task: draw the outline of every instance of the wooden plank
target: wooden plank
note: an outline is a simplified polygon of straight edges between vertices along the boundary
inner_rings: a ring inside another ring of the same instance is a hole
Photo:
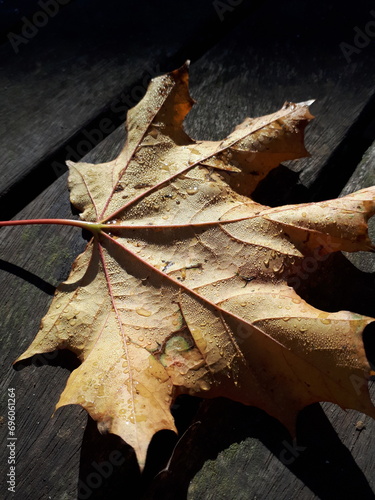
[[[343,190],[342,195],[348,194],[357,190],[375,185],[375,143],[373,143],[364,154],[362,160],[356,169]],[[362,251],[355,254],[351,254],[345,253],[346,257],[359,269],[369,273],[374,272],[375,268],[375,254],[365,255]],[[369,220],[369,234],[372,241],[375,242],[375,219],[374,217]]]
[[[6,415],[7,387],[15,387],[16,393],[17,481],[18,485],[16,497],[41,498],[63,498],[62,492],[66,490],[68,497],[72,498],[77,484],[66,484],[79,467],[79,454],[85,417],[78,408],[69,408],[56,419],[51,419],[55,402],[53,395],[56,391],[63,389],[64,381],[68,374],[69,365],[65,360],[60,368],[61,358],[40,357],[35,363],[41,367],[31,366],[25,370],[16,372],[11,368],[12,363],[33,336],[28,334],[26,324],[35,332],[51,298],[51,289],[69,270],[69,263],[82,245],[74,231],[56,232],[54,228],[34,226],[17,232],[1,229],[1,281],[3,316],[1,324],[2,368],[2,416]],[[48,216],[59,213],[63,218],[71,215],[67,195],[62,188],[65,179],[61,179],[52,186],[48,195],[38,200],[38,210]],[[4,446],[1,451],[3,476],[7,467],[7,450]],[[63,460],[58,459],[62,448],[59,444],[70,443]],[[3,443],[8,428],[2,426]],[[35,208],[31,207],[31,213],[35,214]],[[41,463],[45,471],[41,475]],[[2,481],[3,489],[7,485]]]
[[[317,99],[310,109],[317,118],[308,126],[307,145],[312,157],[288,164],[292,172],[276,171],[256,194],[258,200],[270,205],[330,198],[338,196],[360,160],[361,156],[373,139],[375,109],[374,90],[375,44],[369,43],[351,57],[349,63],[339,46],[343,42],[354,45],[355,28],[364,29],[374,18],[370,12],[373,7],[372,2],[362,1],[346,5],[337,1],[328,3],[308,1],[288,3],[287,11],[283,3],[274,1],[263,5],[254,16],[250,16],[236,29],[235,36],[229,35],[192,66],[191,76],[193,97],[195,88],[199,88],[199,103],[187,118],[188,128],[193,137],[216,139],[223,137],[238,123],[247,116],[259,116],[275,111],[286,101],[296,102]],[[206,120],[196,120],[203,115]],[[278,189],[271,189],[276,184]]]
[[[190,439],[199,442],[206,439],[206,458],[203,466],[189,483],[188,500],[268,498],[288,499],[295,498],[310,500],[317,498],[374,498],[375,484],[373,469],[375,458],[375,421],[363,414],[353,411],[345,412],[335,405],[326,403],[310,406],[301,413],[298,423],[298,442],[294,444],[277,422],[256,409],[243,407],[232,402],[222,401],[214,403],[205,402],[196,419],[203,422]],[[375,271],[375,255],[359,252],[345,255],[357,268],[349,265],[339,257],[330,261],[331,268],[324,275],[324,284],[318,292],[328,310],[347,309],[349,299],[357,306],[348,308],[358,312],[358,303],[365,309],[361,313],[375,316],[375,284],[373,278]],[[344,195],[375,184],[375,142],[368,150],[343,190]],[[371,326],[365,336],[368,356],[375,368],[375,344],[374,340],[375,327]],[[369,232],[375,242],[375,217],[369,223]],[[374,401],[375,395],[375,384],[371,382],[371,393]],[[330,291],[324,294],[324,287]]]
[[[2,175],[0,185],[0,210],[8,218],[16,213],[62,173],[66,159],[78,160],[124,121],[127,109],[135,104],[143,95],[151,78],[167,68],[172,69],[183,63],[190,53],[199,53],[197,40],[199,36],[202,51],[212,41],[210,37],[221,36],[230,26],[230,11],[223,23],[210,0],[185,2],[165,1],[160,4],[142,0],[135,2],[113,1],[110,8],[103,9],[103,3],[98,0],[64,1],[64,9],[56,0],[51,0],[57,9],[57,14],[48,16],[38,3],[34,6],[36,10],[26,15],[16,31],[8,32],[8,39],[0,47],[0,149],[2,153]],[[38,27],[44,16],[47,20],[45,26]]]

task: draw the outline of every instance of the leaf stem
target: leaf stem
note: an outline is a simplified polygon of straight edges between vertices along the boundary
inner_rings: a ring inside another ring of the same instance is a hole
[[[45,224],[66,225],[79,227],[83,229],[87,229],[93,233],[98,233],[103,229],[105,225],[100,223],[96,223],[84,221],[67,219],[27,219],[25,220],[18,220],[4,221],[0,221],[0,227],[11,226],[23,225],[40,224]]]

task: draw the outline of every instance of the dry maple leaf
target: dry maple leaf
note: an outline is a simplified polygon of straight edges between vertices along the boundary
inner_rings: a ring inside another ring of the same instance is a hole
[[[367,385],[371,370],[363,349],[362,330],[375,319],[344,311],[328,314],[309,305],[287,284],[306,257],[313,259],[334,251],[374,250],[367,235],[367,220],[375,211],[375,186],[335,200],[271,208],[255,203],[249,196],[270,170],[284,161],[308,155],[303,143],[304,128],[311,118],[307,103],[285,104],[280,111],[264,117],[244,120],[224,141],[194,141],[183,131],[182,122],[194,103],[188,92],[188,65],[152,81],[143,100],[127,114],[128,142],[116,160],[101,164],[70,163],[71,202],[81,211],[82,221],[65,221],[91,230],[94,235],[83,254],[78,257],[67,281],[60,285],[34,342],[18,360],[57,349],[70,349],[82,362],[72,373],[56,407],[79,403],[97,421],[100,430],[118,434],[135,449],[140,465],[144,464],[147,448],[154,433],[162,429],[176,430],[169,407],[182,392],[208,398],[222,396],[264,409],[293,431],[298,411],[312,402],[328,401],[375,416]]]

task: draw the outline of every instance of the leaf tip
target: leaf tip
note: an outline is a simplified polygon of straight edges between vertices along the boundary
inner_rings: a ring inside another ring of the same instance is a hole
[[[311,99],[309,100],[308,100],[297,103],[286,101],[283,105],[281,109],[286,110],[295,110],[303,108],[306,108],[305,111],[304,119],[308,121],[314,118],[314,115],[311,114],[308,108],[315,102],[315,99]]]
[[[310,106],[316,101],[315,99],[312,99],[298,103],[298,105],[303,106]]]
[[[20,362],[30,358],[34,355],[39,353],[32,351],[29,350],[31,349],[27,349],[24,353],[19,356],[14,362],[13,360],[12,366],[14,366]]]
[[[68,167],[71,168],[75,166],[76,164],[76,163],[70,160],[68,160],[65,162]]]

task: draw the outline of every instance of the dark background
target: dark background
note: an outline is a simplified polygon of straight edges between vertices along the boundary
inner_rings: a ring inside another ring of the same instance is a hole
[[[307,130],[306,144],[312,156],[275,170],[255,194],[256,201],[272,205],[323,200],[375,184],[374,158],[375,120],[375,26],[365,40],[357,34],[375,19],[374,2],[272,1],[121,1],[73,0],[62,5],[52,1],[58,11],[39,27],[43,1],[0,2],[0,218],[72,217],[66,186],[66,159],[100,162],[114,157],[124,141],[123,124],[127,110],[141,98],[151,77],[179,67],[187,59],[191,60],[191,94],[198,102],[187,119],[186,128],[195,139],[219,139],[226,136],[243,118],[275,112],[286,101],[316,100],[311,109],[316,118]],[[280,424],[257,409],[224,400],[205,402],[187,397],[179,399],[173,409],[180,432],[180,441],[170,432],[159,433],[152,442],[144,475],[140,476],[132,450],[115,436],[100,436],[94,424],[79,407],[66,407],[50,418],[66,380],[77,361],[67,353],[39,359],[15,371],[10,365],[36,335],[41,316],[47,311],[55,286],[65,277],[84,242],[75,228],[36,227],[0,230],[0,282],[1,296],[2,394],[1,415],[5,416],[6,387],[17,388],[17,493],[4,498],[71,500],[76,498],[177,499],[291,499],[374,498],[374,423],[366,416],[328,404],[314,405],[302,411],[298,424],[298,449]],[[330,311],[347,309],[374,316],[374,256],[364,255],[335,257],[300,292],[314,305]],[[4,446],[1,450],[1,485],[7,470]],[[365,339],[369,357],[374,352],[370,328]],[[121,464],[110,462],[114,449],[121,453]],[[343,54],[343,42],[354,48],[350,55]],[[357,421],[364,421],[364,430],[356,430]],[[166,471],[159,473],[174,452]]]

